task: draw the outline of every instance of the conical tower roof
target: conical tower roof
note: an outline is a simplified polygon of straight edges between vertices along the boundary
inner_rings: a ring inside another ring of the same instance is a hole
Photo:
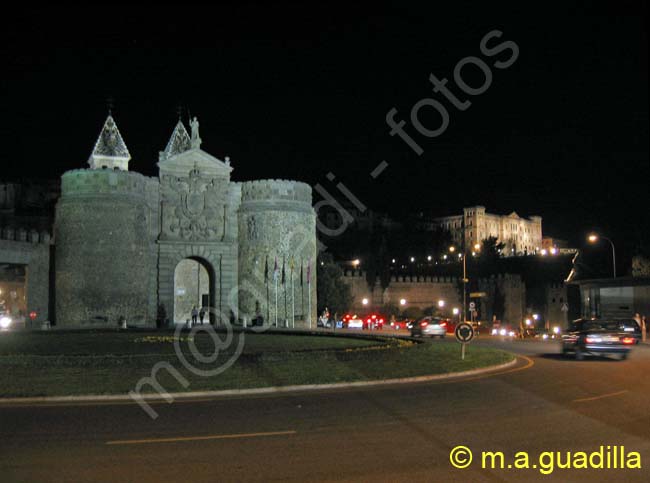
[[[178,123],[177,123],[164,151],[160,155],[160,160],[168,159],[168,158],[189,150],[192,148],[191,143],[191,139],[182,121],[179,119]]]
[[[109,114],[103,126],[89,159],[89,164],[92,169],[99,169],[105,167],[112,169],[116,167],[124,170],[128,170],[128,161],[132,158],[112,116]]]

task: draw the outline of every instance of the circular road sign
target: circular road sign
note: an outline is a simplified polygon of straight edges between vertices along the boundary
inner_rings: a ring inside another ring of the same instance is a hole
[[[469,307],[471,309],[475,309],[476,305],[475,306],[475,302],[470,302]]]
[[[455,330],[455,336],[458,341],[462,343],[466,343],[471,341],[474,336],[474,329],[470,324],[466,323],[458,324]]]

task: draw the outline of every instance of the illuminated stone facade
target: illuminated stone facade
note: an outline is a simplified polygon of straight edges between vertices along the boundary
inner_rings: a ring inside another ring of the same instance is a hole
[[[216,322],[233,317],[249,321],[260,312],[269,324],[269,313],[279,313],[278,324],[292,317],[298,325],[310,318],[304,303],[294,299],[293,293],[311,291],[311,319],[315,320],[316,290],[314,265],[316,258],[316,227],[310,187],[303,183],[284,180],[233,182],[230,178],[232,170],[229,158],[221,160],[202,150],[197,118],[190,121],[191,136],[179,119],[165,150],[159,154],[159,176],[155,178],[128,171],[129,153],[113,119],[109,115],[89,160],[90,169],[71,170],[63,174],[55,221],[56,315],[59,326],[113,326],[124,317],[129,325],[152,326],[163,311],[170,322],[183,323],[190,317],[193,304],[213,308],[213,314],[205,319]],[[277,305],[275,279],[263,269],[277,260],[285,266],[285,284],[279,283]],[[306,271],[307,262],[312,264],[310,288],[302,288],[297,279],[301,266]],[[189,259],[201,265],[187,268],[180,263]],[[197,292],[192,300],[187,299],[189,289]],[[193,272],[199,276],[195,283],[190,281]]]
[[[475,245],[490,237],[496,237],[498,241],[504,243],[503,256],[509,256],[536,253],[542,248],[542,218],[538,216],[532,216],[527,219],[521,217],[515,212],[505,215],[488,214],[482,205],[462,209],[464,214],[433,219],[429,224],[429,229],[442,229],[450,232],[453,242],[459,246],[464,246],[467,251],[471,251]]]

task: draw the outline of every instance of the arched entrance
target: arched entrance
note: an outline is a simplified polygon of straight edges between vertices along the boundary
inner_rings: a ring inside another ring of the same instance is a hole
[[[182,260],[178,263],[174,271],[174,298],[173,319],[176,324],[184,324],[191,319],[192,310],[195,306],[199,310],[203,307],[205,311],[204,323],[213,322],[213,318],[208,308],[215,307],[215,276],[214,271],[208,262],[198,257],[190,257]]]

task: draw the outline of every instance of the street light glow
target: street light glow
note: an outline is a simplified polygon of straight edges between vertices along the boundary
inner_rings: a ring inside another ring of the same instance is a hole
[[[455,250],[455,246],[450,246],[449,248],[449,252],[453,253]]]
[[[459,309],[455,307],[454,307],[452,311],[454,315],[458,315],[459,313]]]
[[[367,298],[363,298],[362,300],[362,304],[364,305],[368,305],[369,301]]]
[[[601,238],[609,242],[611,246],[612,250],[612,258],[613,274],[613,278],[616,278],[616,260],[615,247],[613,241],[607,237],[593,233],[588,236],[588,241],[591,243],[595,243]]]
[[[406,299],[402,298],[401,300],[400,298],[400,305],[406,305],[407,302]]]
[[[443,307],[445,306],[445,301],[443,300],[439,300],[438,303],[438,307],[442,308]]]

